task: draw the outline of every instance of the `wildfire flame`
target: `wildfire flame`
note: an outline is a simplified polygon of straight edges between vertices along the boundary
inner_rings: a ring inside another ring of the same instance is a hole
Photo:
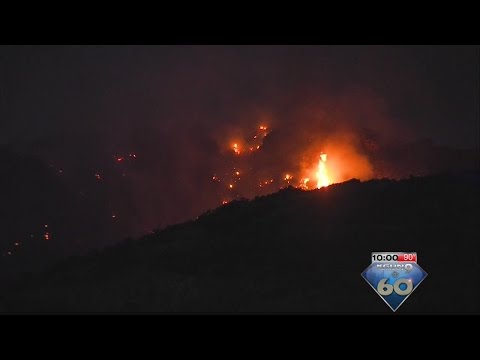
[[[218,201],[222,203],[242,197],[249,198],[287,187],[293,187],[307,191],[327,187],[333,184],[355,177],[367,179],[372,175],[371,167],[366,158],[355,147],[354,139],[333,136],[304,144],[304,148],[294,149],[292,154],[278,149],[279,144],[278,139],[273,139],[263,153],[256,154],[256,150],[263,148],[264,140],[270,133],[272,129],[262,124],[251,131],[244,130],[241,135],[237,134],[223,143],[222,148],[227,150],[235,157],[228,156],[221,169],[217,169],[211,177],[213,181],[218,183]],[[276,150],[277,157],[268,160],[268,155],[275,154]],[[287,154],[285,163],[281,163],[284,153]]]
[[[302,178],[299,183],[297,187],[305,190],[308,190],[308,184],[310,180],[309,178]]]
[[[327,154],[323,153],[320,155],[320,159],[318,164],[317,179],[317,188],[325,187],[330,185],[330,181],[328,177],[326,165],[327,158]]]

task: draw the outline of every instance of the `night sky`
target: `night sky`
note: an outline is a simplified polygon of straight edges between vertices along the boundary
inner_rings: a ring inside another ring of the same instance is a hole
[[[67,184],[80,192],[93,192],[91,182],[101,183],[107,189],[102,193],[115,221],[125,222],[125,235],[145,233],[156,227],[194,218],[202,212],[238,197],[249,197],[274,191],[281,187],[255,189],[257,183],[271,180],[277,184],[287,171],[300,171],[302,164],[318,157],[319,151],[332,149],[329,161],[335,162],[335,154],[348,153],[349,169],[339,180],[355,177],[367,179],[381,175],[358,145],[367,134],[375,144],[399,144],[426,139],[440,146],[456,148],[478,148],[479,132],[479,46],[1,46],[0,51],[0,144],[13,151],[38,157]],[[241,159],[232,152],[232,144],[238,142],[248,151],[245,138],[253,141],[253,135],[259,141],[248,145],[255,146],[255,155]],[[251,173],[240,180],[234,176],[235,171]],[[260,131],[260,126],[268,127],[268,131]],[[250,181],[243,189],[242,181]]]

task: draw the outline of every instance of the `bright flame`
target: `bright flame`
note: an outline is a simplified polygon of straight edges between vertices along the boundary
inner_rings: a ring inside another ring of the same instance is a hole
[[[327,158],[327,154],[322,153],[320,156],[319,165],[318,163],[317,180],[317,188],[325,187],[331,184],[327,174],[326,162]]]
[[[310,180],[309,178],[304,178],[303,180],[302,178],[299,184],[299,186],[301,189],[308,190],[308,185],[307,185]]]

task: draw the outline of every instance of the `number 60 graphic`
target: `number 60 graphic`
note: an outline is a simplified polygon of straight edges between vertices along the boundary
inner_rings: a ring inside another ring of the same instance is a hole
[[[413,284],[411,280],[405,278],[401,278],[395,281],[393,285],[385,282],[389,279],[385,278],[380,280],[377,286],[377,290],[379,294],[383,296],[387,296],[391,294],[395,291],[395,293],[402,296],[407,295],[411,292],[413,288]],[[400,287],[401,284],[405,284],[406,288],[402,290]]]

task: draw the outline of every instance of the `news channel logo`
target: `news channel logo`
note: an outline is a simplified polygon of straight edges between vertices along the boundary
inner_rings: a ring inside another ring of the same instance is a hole
[[[372,255],[372,263],[363,271],[361,275],[372,288],[390,308],[394,312],[408,299],[413,292],[428,275],[417,263],[417,254],[410,252],[374,252]]]

